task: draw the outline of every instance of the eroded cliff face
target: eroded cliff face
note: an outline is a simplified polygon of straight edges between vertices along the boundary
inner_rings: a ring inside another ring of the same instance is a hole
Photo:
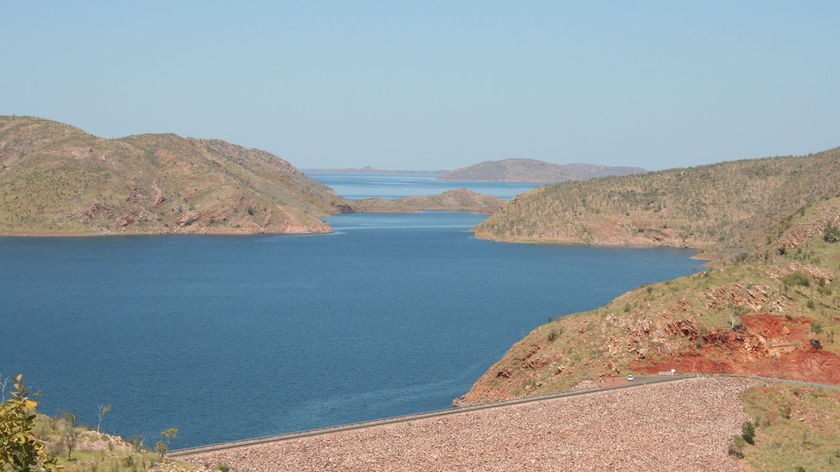
[[[112,140],[98,138],[66,125],[41,119],[0,117],[0,234],[21,235],[70,235],[218,233],[229,234],[274,233],[324,233],[332,230],[319,218],[349,209],[350,203],[334,195],[330,189],[308,178],[289,163],[267,152],[240,147],[223,141],[190,139],[168,134],[133,136]]]

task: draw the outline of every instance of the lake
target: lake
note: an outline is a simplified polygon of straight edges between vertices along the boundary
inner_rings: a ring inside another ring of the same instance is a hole
[[[448,190],[464,188],[478,193],[495,196],[504,199],[511,199],[518,194],[528,191],[541,184],[522,182],[485,182],[437,180],[435,175],[428,174],[336,174],[312,172],[307,172],[307,176],[332,188],[339,195],[352,200],[371,198],[396,199],[408,196],[424,196],[437,195]]]
[[[318,236],[168,236],[77,238],[0,238],[0,327],[0,376],[24,373],[26,385],[42,392],[40,411],[47,414],[73,411],[82,423],[95,424],[98,404],[113,404],[113,410],[105,419],[102,430],[128,437],[141,434],[151,446],[169,426],[180,429],[172,448],[195,446],[447,408],[514,343],[548,318],[598,307],[619,294],[643,284],[674,278],[701,269],[689,251],[669,249],[618,249],[496,243],[474,239],[468,230],[485,217],[459,213],[423,213],[407,215],[340,215],[327,219],[337,232]]]

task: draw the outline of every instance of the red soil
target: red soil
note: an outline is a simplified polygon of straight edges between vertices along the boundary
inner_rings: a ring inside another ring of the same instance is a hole
[[[674,368],[679,373],[717,373],[742,374],[790,379],[825,384],[840,384],[840,356],[826,351],[813,348],[809,342],[810,321],[806,320],[789,320],[783,317],[762,314],[741,317],[741,321],[746,329],[745,333],[726,332],[712,333],[704,338],[704,344],[697,352],[676,354],[669,358],[650,363],[640,363],[634,367],[634,371],[644,374],[653,374]]]

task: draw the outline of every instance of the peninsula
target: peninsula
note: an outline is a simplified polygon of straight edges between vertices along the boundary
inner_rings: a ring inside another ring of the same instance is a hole
[[[439,180],[484,181],[553,183],[574,180],[584,180],[602,177],[638,174],[648,172],[644,169],[635,167],[619,167],[579,163],[559,165],[532,159],[512,158],[498,161],[487,161],[467,167],[453,170],[439,176]]]

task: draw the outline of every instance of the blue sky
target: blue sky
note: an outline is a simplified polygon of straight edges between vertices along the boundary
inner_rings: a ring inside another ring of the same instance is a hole
[[[39,116],[72,124],[98,136],[110,138],[167,131],[190,137],[216,138],[273,152],[300,168],[373,167],[389,169],[454,169],[487,160],[521,157],[559,163],[583,162],[659,169],[773,155],[807,154],[840,145],[840,2],[710,1],[387,1],[108,1],[5,2],[0,8],[0,114]]]

